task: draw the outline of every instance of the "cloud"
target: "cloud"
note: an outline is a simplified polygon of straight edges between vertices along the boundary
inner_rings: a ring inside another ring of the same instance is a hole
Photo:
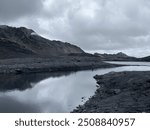
[[[42,0],[37,0],[39,1],[35,0],[10,0],[12,1],[8,0],[0,0],[0,20],[3,21],[12,21],[16,19],[21,18],[25,16],[36,15],[40,12],[41,9],[43,4],[42,5]]]
[[[0,0],[0,23],[5,23],[16,26],[26,26],[33,29],[38,33],[48,38],[52,39],[56,39],[64,41],[70,42],[77,45],[86,50],[114,51],[121,50],[132,50],[140,49],[144,51],[145,47],[150,49],[149,42],[150,44],[150,25],[149,27],[150,19],[150,1],[148,0],[100,0],[37,0],[13,0],[11,5],[9,0]]]

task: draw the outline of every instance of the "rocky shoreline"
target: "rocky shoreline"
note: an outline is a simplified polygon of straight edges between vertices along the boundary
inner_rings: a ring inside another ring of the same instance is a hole
[[[103,75],[98,75],[94,76],[97,82],[98,86],[97,90],[95,93],[95,95],[90,98],[84,105],[80,106],[79,106],[72,112],[77,113],[138,113],[145,112],[149,113],[150,111],[150,72],[137,72],[133,71],[135,72],[111,72],[107,74]]]
[[[53,57],[55,56],[48,58],[22,58],[8,59],[0,60],[0,74],[7,74],[12,73],[16,74],[27,73],[44,72],[48,72],[67,71],[71,71],[84,70],[91,69],[102,68],[117,67],[122,65],[117,65],[105,63],[100,60],[100,58],[92,56],[57,56]]]

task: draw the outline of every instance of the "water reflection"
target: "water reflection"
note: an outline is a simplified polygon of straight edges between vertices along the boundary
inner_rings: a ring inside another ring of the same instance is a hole
[[[8,112],[8,110],[7,109],[3,109],[4,107],[8,108],[15,107],[16,105],[16,109],[10,109],[9,112],[16,112],[16,111],[20,112],[19,110],[24,106],[28,106],[28,109],[24,109],[27,111],[22,110],[21,112],[69,112],[74,109],[74,108],[80,104],[81,104],[86,100],[81,101],[82,96],[89,97],[94,94],[95,90],[96,90],[95,83],[94,79],[92,78],[93,76],[92,71],[81,71],[83,72],[72,73],[71,75],[65,74],[62,76],[57,77],[58,73],[56,77],[54,77],[54,75],[47,78],[36,83],[33,79],[34,83],[29,81],[28,80],[24,82],[25,84],[19,84],[25,86],[26,83],[26,82],[30,83],[30,89],[27,85],[28,88],[24,89],[24,91],[17,90],[19,86],[13,91],[5,91],[0,93],[0,98],[4,100],[0,100],[0,104],[1,104],[0,108],[0,112]],[[11,99],[14,105],[10,104],[11,103],[5,103],[5,101],[7,102],[8,99]],[[41,76],[43,74],[40,74],[40,78]],[[21,77],[24,78],[24,77],[25,76]],[[15,88],[15,86],[12,87]]]
[[[6,75],[0,75],[0,91],[6,92],[5,91],[19,90],[21,91],[22,89],[22,91],[28,88],[31,88],[32,86],[31,82],[34,83],[36,83],[40,81],[50,77],[54,78],[55,77],[59,77],[63,75],[63,76],[67,76],[75,72],[57,72],[53,73],[34,73],[28,74],[16,75],[12,74]]]
[[[18,101],[15,97],[10,96],[1,94],[0,99],[0,105],[1,103],[0,108],[0,112],[3,113],[24,113],[26,112],[31,113],[38,112],[40,111],[39,107],[36,107],[35,104],[25,103],[27,102],[22,102]]]
[[[96,89],[96,82],[93,78],[94,75],[99,74],[104,74],[113,71],[119,72],[120,71],[150,71],[150,67],[148,66],[124,66],[126,67],[121,67],[105,69],[100,69],[93,71],[82,71],[74,73],[64,73],[42,74],[17,75],[13,76],[13,75],[6,77],[8,76],[1,76],[2,78],[0,81],[1,85],[0,86],[0,112],[53,112],[57,112],[55,113],[61,112],[61,113],[65,112],[69,112],[73,110],[74,108],[80,104],[83,104],[90,96],[94,95],[94,93]]]

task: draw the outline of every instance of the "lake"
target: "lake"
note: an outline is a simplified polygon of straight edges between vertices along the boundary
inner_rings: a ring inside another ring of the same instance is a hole
[[[3,113],[37,113],[66,113],[70,112],[74,109],[79,105],[81,105],[87,101],[91,96],[93,96],[96,90],[96,82],[94,78],[92,77],[97,74],[102,75],[112,71],[118,72],[125,71],[150,71],[150,62],[110,62],[112,63],[129,65],[131,66],[127,66],[112,68],[98,69],[93,71],[91,70],[86,71],[70,72],[40,73],[33,74],[13,75],[0,75],[0,112]]]

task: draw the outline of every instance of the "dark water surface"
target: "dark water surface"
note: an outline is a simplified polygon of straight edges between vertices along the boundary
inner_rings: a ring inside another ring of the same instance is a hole
[[[112,71],[118,72],[123,71],[150,71],[150,63],[146,62],[146,67],[143,61],[141,64],[138,63],[137,65],[143,65],[141,66],[129,66],[113,68],[105,69],[100,69],[93,71],[83,71],[75,72],[45,73],[30,74],[18,75],[0,75],[0,112],[3,113],[9,112],[16,113],[14,112],[20,113],[25,112],[27,113],[32,112],[36,112],[40,113],[47,112],[54,113],[52,112],[59,113],[69,112],[71,111],[79,105],[81,105],[86,101],[87,101],[90,96],[93,96],[96,89],[96,82],[93,77],[97,74],[101,75]],[[134,64],[132,63],[130,62],[130,64]]]

